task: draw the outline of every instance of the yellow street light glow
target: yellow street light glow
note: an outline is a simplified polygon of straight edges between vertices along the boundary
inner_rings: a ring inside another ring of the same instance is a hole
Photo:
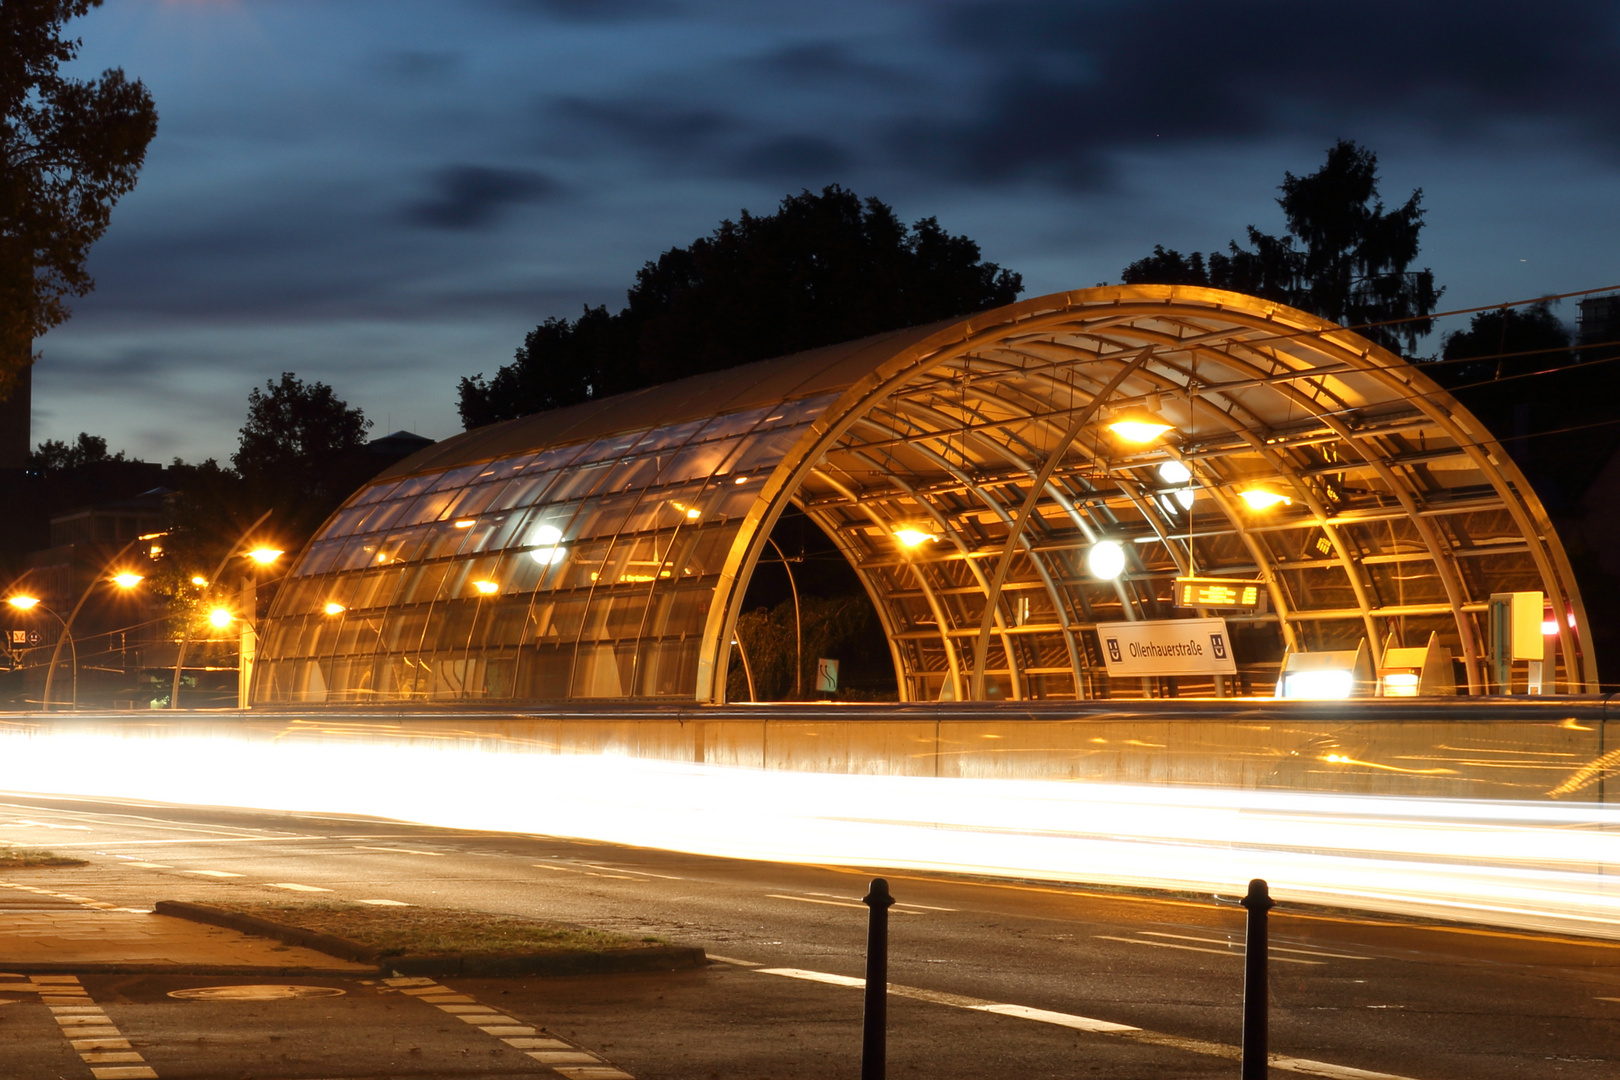
[[[207,586],[209,582],[206,578],[200,575],[195,575],[190,578],[190,583],[200,587]]]
[[[462,519],[454,522],[453,524],[454,528],[461,529],[469,528],[475,524],[474,519]]]
[[[746,483],[750,478],[747,476],[739,476],[734,479],[734,484],[739,485]]]
[[[269,565],[277,560],[285,552],[279,549],[265,547],[251,550],[247,553],[247,557],[262,565]]]
[[[1259,511],[1269,509],[1279,504],[1286,505],[1291,505],[1292,499],[1271,489],[1262,487],[1256,487],[1238,493],[1251,510]]]
[[[208,613],[208,621],[212,626],[223,629],[231,624],[235,617],[228,609],[220,608],[215,608]]]
[[[39,598],[23,595],[16,595],[8,598],[7,602],[12,606],[22,610],[29,610],[39,603]]]
[[[904,527],[894,531],[895,538],[906,548],[915,548],[926,542],[938,542],[938,537],[930,533],[911,527]]]
[[[138,574],[131,572],[122,572],[112,577],[111,581],[120,587],[126,589],[132,588],[138,585],[144,579],[143,575]]]
[[[1174,427],[1156,414],[1140,408],[1130,408],[1119,414],[1107,425],[1109,429],[1126,441],[1136,443],[1149,443]]]
[[[485,595],[493,594],[499,590],[499,584],[493,581],[483,580],[479,580],[472,583],[479,593]]]
[[[701,517],[701,511],[694,507],[690,507],[683,503],[672,500],[670,504],[677,510],[682,511],[688,519],[696,520]]]
[[[695,508],[690,508],[685,511],[687,519],[697,519],[701,517],[701,511]]]
[[[326,615],[338,615],[343,613],[346,609],[344,605],[334,602],[329,602],[323,606]]]

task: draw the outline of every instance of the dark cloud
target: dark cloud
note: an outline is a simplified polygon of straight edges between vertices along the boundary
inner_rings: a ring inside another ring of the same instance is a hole
[[[774,180],[797,184],[811,184],[837,178],[833,175],[850,167],[851,156],[840,146],[828,139],[810,136],[784,136],[765,140],[745,150],[736,160],[735,173],[751,179]]]
[[[532,170],[460,165],[439,170],[433,177],[434,193],[427,199],[409,206],[406,211],[407,219],[416,224],[441,229],[468,230],[482,229],[494,224],[503,210],[511,206],[542,201],[558,195],[562,189],[558,183],[544,174]]]
[[[386,74],[403,82],[423,84],[442,82],[459,72],[466,60],[461,54],[452,52],[406,50],[387,53],[380,57],[378,66]]]
[[[922,117],[898,126],[894,144],[913,162],[982,182],[1035,176],[1082,188],[1105,184],[1115,152],[1176,143],[1229,142],[1276,136],[1353,137],[1362,126],[1410,126],[1441,136],[1487,137],[1516,124],[1558,127],[1609,153],[1620,148],[1620,7],[1607,0],[1550,0],[1532,5],[1516,0],[1412,3],[1408,0],[1248,0],[1224,4],[1179,0],[1148,5],[1107,2],[974,0],[937,13],[938,39],[969,62],[966,69],[988,71],[969,118],[952,122]]]
[[[633,149],[661,156],[689,156],[695,151],[711,147],[725,135],[735,132],[740,126],[739,120],[716,108],[698,105],[682,105],[666,98],[638,97],[603,101],[569,98],[557,103],[556,110],[563,118],[598,133],[603,133]]]
[[[509,7],[563,21],[592,23],[634,21],[678,16],[683,10],[681,5],[670,0],[507,0]]]
[[[754,62],[754,66],[767,74],[784,80],[826,87],[832,84],[852,84],[887,90],[900,90],[917,86],[917,77],[898,69],[858,58],[842,43],[831,41],[819,41],[791,45],[766,54]]]

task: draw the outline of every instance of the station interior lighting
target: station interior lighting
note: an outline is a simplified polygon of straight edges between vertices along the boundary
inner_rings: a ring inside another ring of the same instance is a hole
[[[915,548],[925,543],[938,542],[938,536],[910,525],[894,530],[893,536],[907,549]]]
[[[563,533],[554,525],[544,524],[537,527],[532,538],[532,543],[536,545],[529,553],[532,560],[542,565],[554,565],[566,558],[567,548],[561,544]]]
[[[475,523],[475,520],[470,518],[457,520],[453,523],[453,527],[457,529],[464,529],[472,527]]]
[[[1174,459],[1163,461],[1157,468],[1157,472],[1161,480],[1169,484],[1178,485],[1188,483],[1192,478],[1191,470],[1182,462]]]
[[[488,595],[493,594],[499,591],[499,584],[493,581],[487,580],[477,580],[472,583],[475,589],[482,595]]]
[[[1116,415],[1107,425],[1109,429],[1125,441],[1141,444],[1150,443],[1174,427],[1157,414],[1141,408],[1130,408]]]
[[[36,606],[39,602],[39,598],[25,595],[17,595],[8,598],[7,602],[12,606],[21,610],[29,610]]]
[[[1286,505],[1291,505],[1293,500],[1289,497],[1267,487],[1256,487],[1241,491],[1239,495],[1251,510],[1261,511],[1269,509],[1279,504]]]
[[[130,589],[140,584],[144,579],[143,575],[138,574],[131,572],[122,572],[112,577],[111,581],[123,589]]]
[[[268,565],[275,562],[285,551],[266,547],[261,547],[248,551],[246,556],[261,565]]]
[[[344,605],[334,602],[329,602],[323,606],[325,614],[332,616],[342,614],[346,609]]]
[[[1126,559],[1124,548],[1113,540],[1102,540],[1091,545],[1086,555],[1086,567],[1093,577],[1104,580],[1112,580],[1117,578],[1125,571]]]

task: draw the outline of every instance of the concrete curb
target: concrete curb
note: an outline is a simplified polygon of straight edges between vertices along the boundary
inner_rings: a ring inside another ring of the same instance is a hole
[[[27,962],[7,961],[0,964],[7,973],[22,975],[65,974],[80,975],[171,975],[191,977],[236,976],[322,977],[353,977],[367,973],[354,968],[245,965],[190,964],[157,962]]]
[[[709,962],[703,948],[691,946],[655,946],[617,950],[576,951],[485,956],[387,956],[356,942],[202,904],[164,900],[154,904],[155,913],[227,928],[300,946],[359,963],[376,964],[381,973],[404,976],[560,976],[661,971],[704,968]]]

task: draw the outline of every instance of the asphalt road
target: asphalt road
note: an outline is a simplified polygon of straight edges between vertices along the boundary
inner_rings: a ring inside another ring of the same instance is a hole
[[[377,900],[527,914],[701,946],[720,961],[701,971],[561,979],[443,979],[430,987],[359,978],[267,979],[84,975],[76,992],[87,1023],[112,1025],[159,1078],[568,1077],[684,1080],[856,1076],[867,909],[859,901],[872,871],[736,861],[543,837],[451,831],[382,821],[0,795],[0,839],[87,857],[90,868],[51,872],[78,894],[133,908],[161,899],[282,898]],[[891,920],[890,1075],[897,1077],[1235,1077],[1240,1018],[1243,910],[1213,901],[897,872],[885,874],[898,901]],[[1280,908],[1273,915],[1271,994],[1273,1076],[1393,1077],[1432,1080],[1620,1076],[1620,945]],[[91,1077],[53,1016],[1,982],[0,1078]],[[305,986],[260,1000],[205,991],[243,983]],[[517,1048],[473,1022],[492,1015],[543,1045]],[[127,1076],[112,1058],[99,1066],[101,1080]]]

